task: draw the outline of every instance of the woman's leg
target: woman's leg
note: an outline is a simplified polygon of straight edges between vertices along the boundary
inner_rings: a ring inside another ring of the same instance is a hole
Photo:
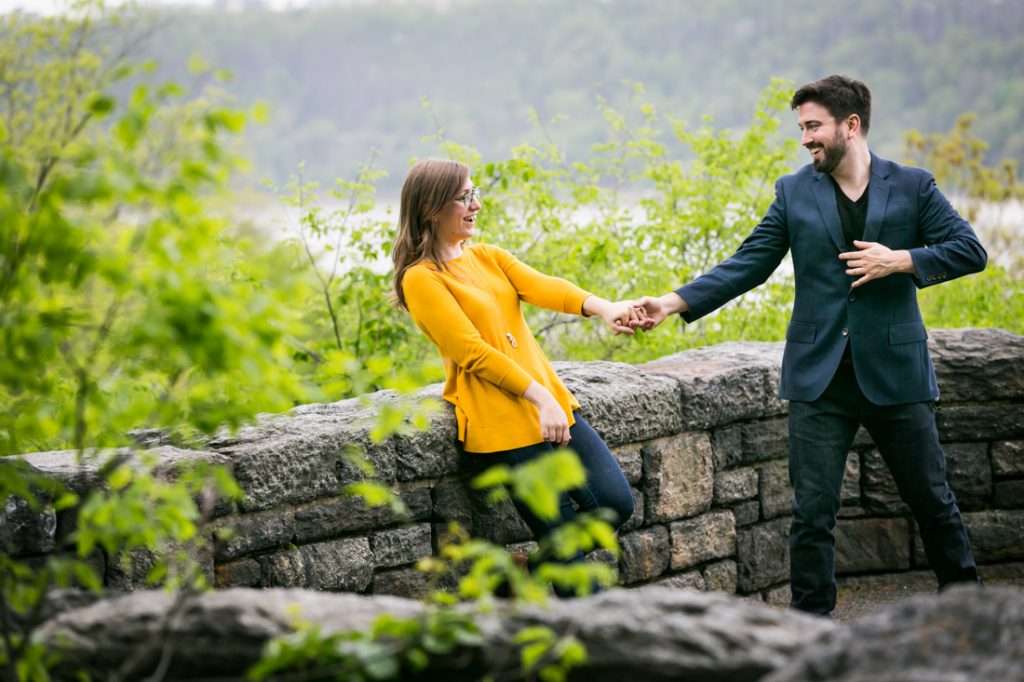
[[[584,485],[560,496],[559,515],[556,519],[546,520],[539,517],[523,502],[513,497],[515,508],[531,530],[536,540],[540,543],[559,527],[574,520],[576,512],[573,501],[584,511],[606,508],[611,510],[616,517],[612,525],[617,529],[632,515],[634,508],[632,492],[618,463],[602,439],[577,412],[574,423],[570,430],[571,439],[568,447],[578,456],[586,472],[587,481]],[[514,468],[553,452],[555,448],[549,443],[539,443],[533,445],[506,451],[471,456],[475,460],[472,466],[482,468],[502,464]],[[575,591],[555,585],[555,593],[561,597],[575,596]],[[559,564],[583,560],[582,552],[570,557],[558,559]],[[546,551],[542,551],[531,559],[531,564],[535,565],[545,560]],[[591,586],[590,592],[600,591],[602,586],[595,584]]]
[[[579,413],[574,412],[575,423],[570,429],[571,438],[568,448],[577,454],[587,474],[586,484],[569,492],[569,496],[577,503],[580,511],[588,511],[600,508],[610,509],[616,516],[612,525],[617,529],[629,519],[634,511],[634,499],[629,485],[618,463],[603,440]]]
[[[482,471],[492,466],[501,465],[515,468],[555,451],[551,443],[543,442],[528,446],[494,453],[468,454],[472,459],[472,468]],[[572,520],[575,516],[575,510],[568,494],[561,493],[559,503],[559,517],[554,519],[544,519],[537,516],[527,504],[513,495],[512,501],[518,513],[530,529],[534,537],[538,542],[549,535],[554,529]]]

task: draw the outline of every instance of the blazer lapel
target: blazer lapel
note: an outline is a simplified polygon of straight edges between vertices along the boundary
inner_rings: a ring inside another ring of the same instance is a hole
[[[815,173],[814,191],[822,220],[828,233],[839,251],[843,252],[847,250],[835,198],[835,190],[832,182],[826,181],[824,173]]]
[[[868,191],[869,191],[868,206],[863,240],[867,242],[876,242],[879,236],[886,209],[891,187],[891,183],[889,179],[889,162],[880,159],[872,152],[871,157],[871,176]]]

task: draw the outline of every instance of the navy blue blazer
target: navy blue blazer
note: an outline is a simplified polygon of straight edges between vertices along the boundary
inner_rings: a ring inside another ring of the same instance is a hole
[[[847,250],[831,181],[809,165],[775,182],[775,199],[762,220],[731,257],[676,291],[690,307],[682,316],[690,323],[762,283],[774,272],[788,251],[792,251],[795,285],[795,297],[784,350],[779,396],[785,400],[810,401],[819,398],[833,377],[848,342],[857,379],[865,396],[878,406],[934,400],[939,393],[926,341],[927,334],[917,301],[916,290],[984,269],[988,257],[971,226],[956,212],[927,171],[883,160],[872,154],[864,241],[878,242],[894,250],[908,249],[918,275],[898,273],[856,287],[838,255]]]

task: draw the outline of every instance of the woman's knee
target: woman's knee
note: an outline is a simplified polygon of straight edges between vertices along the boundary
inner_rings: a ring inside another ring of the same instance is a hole
[[[605,496],[600,501],[600,506],[611,511],[615,517],[612,524],[616,529],[626,523],[631,517],[635,510],[635,504],[631,489],[627,485],[617,486],[613,493]]]
[[[613,510],[617,515],[617,522],[615,525],[617,528],[625,524],[632,516],[634,514],[635,508],[634,500],[632,494],[630,494],[621,499],[620,502]]]

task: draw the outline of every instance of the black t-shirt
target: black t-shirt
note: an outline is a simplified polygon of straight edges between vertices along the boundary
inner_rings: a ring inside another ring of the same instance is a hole
[[[847,246],[852,249],[854,240],[863,240],[868,202],[868,189],[867,187],[857,201],[851,201],[845,194],[836,181],[832,178],[840,220]]]

